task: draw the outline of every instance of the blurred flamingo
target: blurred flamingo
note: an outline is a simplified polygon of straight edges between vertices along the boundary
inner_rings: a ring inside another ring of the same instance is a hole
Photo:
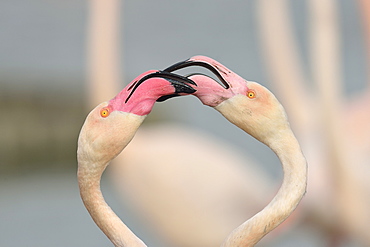
[[[134,139],[119,157],[119,161],[111,167],[111,176],[121,199],[130,202],[129,204],[139,216],[157,236],[170,246],[220,246],[226,235],[244,220],[255,214],[261,207],[267,203],[268,197],[272,195],[274,186],[264,170],[258,168],[252,159],[246,160],[240,148],[194,128],[177,124],[160,124],[148,124],[139,129]],[[184,146],[191,155],[183,156],[181,150]]]
[[[122,6],[125,1],[119,0],[107,0],[103,1],[97,0],[92,0],[88,2],[89,4],[89,10],[87,32],[87,80],[86,91],[88,92],[87,97],[87,104],[88,108],[96,106],[99,103],[111,98],[122,88],[119,83],[121,80],[122,66],[120,66],[120,51],[119,47],[120,41],[119,39],[120,35],[120,17],[122,13]]]
[[[331,239],[332,245],[338,244],[344,240],[346,236],[353,239],[358,239],[366,245],[370,245],[370,238],[366,231],[369,227],[370,218],[367,210],[370,206],[369,195],[370,185],[364,177],[370,172],[367,165],[370,147],[369,142],[370,132],[365,123],[370,120],[370,92],[368,88],[362,95],[358,95],[349,100],[344,93],[341,85],[339,37],[338,12],[335,1],[309,1],[311,40],[311,60],[313,76],[313,82],[317,85],[318,92],[307,88],[303,67],[293,33],[292,23],[289,19],[288,4],[285,0],[272,1],[259,1],[259,12],[261,37],[266,64],[271,74],[272,81],[280,87],[276,87],[277,93],[285,103],[289,114],[310,164],[309,189],[310,193],[304,203],[306,218],[317,225],[321,225]],[[270,21],[273,15],[274,21]]]

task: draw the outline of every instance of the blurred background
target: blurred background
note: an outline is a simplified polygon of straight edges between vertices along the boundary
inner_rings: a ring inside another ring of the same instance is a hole
[[[261,242],[260,246],[331,246],[369,246],[370,170],[370,81],[369,77],[370,45],[370,6],[366,0],[233,1],[207,0],[202,1],[96,0],[48,0],[0,0],[0,214],[0,246],[111,246],[110,242],[94,224],[80,200],[76,177],[76,154],[78,133],[88,112],[99,103],[110,99],[139,74],[151,69],[163,69],[172,64],[200,54],[214,58],[246,79],[259,82],[270,89],[283,104],[309,163],[309,178],[308,193],[290,220]],[[203,106],[195,97],[187,96],[157,104],[143,126],[143,132],[122,161],[138,165],[125,170],[119,157],[103,177],[103,193],[109,205],[148,246],[215,246],[224,239],[229,231],[264,207],[276,192],[283,177],[279,162],[271,150],[233,126],[214,110]],[[193,156],[178,166],[166,165],[164,158],[167,149],[150,153],[153,148],[172,144],[176,140],[186,147],[193,146]],[[198,171],[204,161],[215,159],[211,152],[231,157],[217,167],[219,173],[211,176],[213,161]],[[180,200],[174,213],[163,209],[158,200],[170,205],[171,201]],[[214,209],[216,201],[232,206],[218,209],[207,217],[206,209]],[[181,223],[183,218],[198,218],[200,222]],[[142,160],[146,150],[154,166]],[[206,152],[207,141],[212,140],[213,149]],[[216,225],[225,225],[231,224],[223,229],[211,229]],[[234,157],[241,165],[229,166]],[[144,136],[150,136],[154,132],[150,146]],[[193,169],[194,174],[185,173],[183,167]],[[173,177],[185,183],[174,185]],[[244,205],[256,205],[247,212]],[[206,196],[195,192],[203,188]],[[135,153],[135,147],[141,147],[139,154]],[[186,208],[182,201],[187,194]],[[160,180],[163,187],[155,187]],[[163,188],[171,188],[169,195]],[[207,204],[200,210],[192,209]],[[179,129],[182,134],[174,138]],[[197,152],[203,156],[197,160]],[[169,124],[168,128],[157,127]],[[223,191],[224,185],[231,186]]]

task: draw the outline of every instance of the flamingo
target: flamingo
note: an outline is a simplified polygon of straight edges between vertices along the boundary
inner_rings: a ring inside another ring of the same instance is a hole
[[[263,210],[234,230],[224,242],[223,246],[253,246],[264,236],[284,221],[294,210],[305,193],[307,176],[307,165],[298,143],[289,126],[284,109],[271,92],[259,84],[246,81],[217,62],[206,57],[195,57],[215,72],[229,73],[225,76],[224,87],[214,83],[214,79],[201,75],[196,75],[189,78],[199,81],[201,86],[199,93],[195,94],[205,105],[212,106],[224,115],[228,120],[270,147],[281,160],[285,174],[282,186],[275,197]],[[181,90],[175,90],[163,91],[163,76],[159,72],[144,75],[127,86],[127,90],[123,90],[119,95],[108,103],[102,103],[89,114],[81,130],[78,145],[78,177],[81,195],[87,209],[96,223],[112,242],[116,246],[146,246],[143,242],[118,218],[105,202],[100,190],[100,178],[108,163],[123,150],[133,137],[137,129],[151,109],[156,100],[164,100],[179,92],[190,93],[190,89],[184,86],[183,77],[175,77],[182,80]],[[147,93],[133,93],[136,90],[142,89],[137,81],[154,80],[156,76],[162,86],[161,90],[151,90]],[[111,122],[115,124],[113,131],[106,131],[106,127],[111,126]],[[174,75],[164,74],[169,77],[173,79]],[[116,111],[121,111],[126,114],[120,114]],[[124,125],[118,121],[126,122]]]
[[[218,62],[210,58],[203,56],[196,56],[184,61],[176,64],[164,70],[170,72],[186,67],[193,66],[202,66],[211,70],[220,80],[222,85],[218,84],[215,80],[207,76],[200,74],[190,75],[189,78],[198,84],[197,91],[193,94],[198,97],[204,105],[212,107],[218,111],[228,120],[252,136],[272,149],[276,154],[280,160],[284,171],[284,176],[282,184],[276,195],[268,205],[258,213],[235,229],[226,239],[222,246],[253,246],[258,242],[267,234],[283,222],[295,209],[306,192],[307,180],[307,163],[299,144],[291,129],[284,109],[274,95],[266,88],[255,82],[247,81]]]
[[[237,225],[241,223],[241,219],[249,217],[255,213],[269,198],[273,193],[273,180],[249,157],[246,161],[244,152],[211,135],[187,126],[180,126],[176,124],[161,124],[154,125],[148,124],[140,127],[134,138],[126,148],[122,154],[117,156],[110,164],[108,175],[112,178],[117,196],[130,207],[138,218],[145,220],[147,228],[159,239],[170,246],[192,247],[197,246],[208,247],[219,246],[227,234]],[[113,97],[120,87],[119,83],[123,66],[119,66],[122,59],[120,49],[123,40],[119,41],[120,25],[123,19],[122,0],[89,1],[88,28],[87,32],[88,76],[86,91],[88,92],[88,101],[86,105],[92,107],[105,100]],[[175,158],[180,145],[185,146],[192,155],[179,159]]]
[[[174,96],[184,93],[191,93],[196,90],[188,85],[193,83],[190,79],[164,72],[152,71],[148,71],[138,77],[128,85],[114,98],[108,102],[103,102],[93,109],[87,117],[79,135],[77,155],[78,163],[78,181],[81,197],[86,208],[95,222],[115,246],[146,246],[119,218],[107,204],[104,199],[100,189],[100,180],[103,172],[111,160],[119,154],[130,141],[145,118],[151,111],[153,106],[156,101],[163,101]]]

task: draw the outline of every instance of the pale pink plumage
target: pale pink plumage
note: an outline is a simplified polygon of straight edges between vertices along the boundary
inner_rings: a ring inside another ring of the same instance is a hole
[[[223,246],[254,246],[260,239],[271,231],[284,221],[293,211],[296,207],[305,193],[306,189],[307,173],[307,166],[306,161],[301,151],[299,144],[291,130],[283,108],[273,94],[265,88],[257,83],[253,82],[248,82],[216,61],[207,57],[201,56],[197,56],[187,60],[191,62],[196,61],[210,65],[215,68],[225,81],[229,84],[230,88],[226,89],[210,78],[202,75],[196,75],[189,77],[198,84],[196,95],[204,104],[214,107],[231,122],[271,148],[278,156],[282,164],[284,172],[284,178],[282,186],[272,201],[261,211],[234,230],[225,241]]]

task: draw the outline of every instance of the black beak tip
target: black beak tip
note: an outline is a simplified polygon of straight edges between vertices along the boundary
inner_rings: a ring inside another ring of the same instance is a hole
[[[175,93],[178,94],[180,93],[189,94],[195,93],[197,90],[186,84],[175,82],[177,83],[172,83],[172,85],[175,89]]]
[[[175,93],[170,95],[166,95],[162,96],[155,101],[159,102],[163,102],[171,98],[176,97],[181,95],[179,94],[192,94],[196,92],[197,90],[186,84],[182,82],[179,82],[174,80],[170,80],[171,84],[175,89]]]
[[[175,91],[174,93],[170,95],[166,95],[162,96],[155,101],[160,102],[162,102],[167,100],[171,98],[179,96],[183,94],[191,94],[196,92],[197,90],[192,87],[191,85],[197,86],[197,84],[192,80],[186,77],[168,72],[166,71],[159,71],[161,72],[157,72],[157,76],[165,79],[170,82],[173,87],[174,87]]]
[[[150,73],[143,77],[139,80],[133,85],[130,93],[126,99],[125,102],[126,104],[135,91],[142,83],[151,78],[162,78],[166,80],[174,87],[175,91],[173,94],[168,95],[164,95],[160,97],[155,101],[160,102],[162,102],[170,98],[174,97],[179,96],[182,94],[191,94],[197,91],[190,85],[198,86],[197,85],[193,80],[192,80],[186,77],[168,72],[166,71],[155,71],[157,72]]]
[[[182,61],[176,63],[170,66],[163,70],[163,71],[168,72],[172,72],[179,69],[186,67],[187,67],[187,66],[190,61],[190,57],[189,59]]]
[[[155,101],[157,102],[163,102],[171,98],[179,96],[178,94],[170,94],[172,95],[168,95],[162,96]]]
[[[172,72],[181,69],[193,66],[199,66],[207,69],[210,71],[219,78],[220,81],[224,88],[227,89],[230,87],[229,83],[226,81],[217,69],[217,68],[210,64],[206,62],[202,61],[192,61],[189,59],[187,59],[187,60],[176,63],[171,66],[170,66],[163,70],[165,72]]]

